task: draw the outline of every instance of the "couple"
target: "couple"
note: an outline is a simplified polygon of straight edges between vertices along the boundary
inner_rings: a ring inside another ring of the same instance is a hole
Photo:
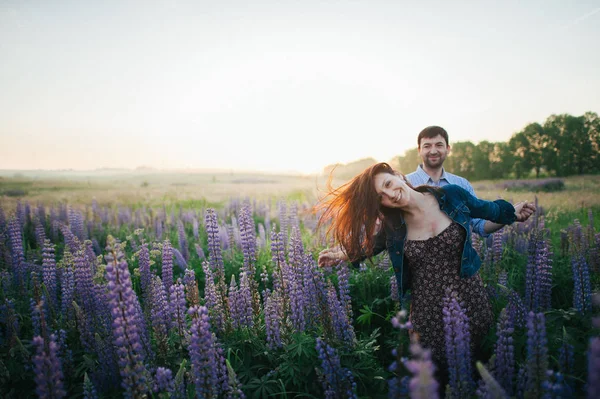
[[[414,173],[404,176],[386,163],[378,163],[368,168],[349,182],[336,189],[330,189],[330,193],[317,207],[322,213],[319,220],[319,226],[329,223],[328,233],[340,245],[321,251],[317,262],[321,266],[330,266],[342,261],[360,262],[387,249],[398,284],[401,298],[407,289],[411,290],[410,322],[423,347],[430,348],[439,373],[438,378],[444,387],[445,351],[443,313],[443,299],[448,290],[457,295],[463,304],[470,323],[472,350],[477,348],[494,321],[492,309],[481,279],[477,273],[482,263],[471,242],[471,229],[484,237],[506,225],[527,220],[536,210],[535,205],[526,201],[513,205],[504,200],[487,201],[476,198],[468,180],[445,172],[442,165],[450,149],[446,130],[433,125],[423,130],[418,136],[418,149],[423,162]]]

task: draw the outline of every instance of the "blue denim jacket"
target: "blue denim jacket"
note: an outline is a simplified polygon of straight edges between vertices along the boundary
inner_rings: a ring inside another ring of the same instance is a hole
[[[479,218],[502,224],[512,224],[516,219],[515,210],[512,204],[504,200],[489,201],[478,199],[460,186],[451,184],[441,187],[441,195],[433,189],[428,190],[437,198],[441,210],[447,214],[451,219],[461,225],[467,232],[463,246],[462,261],[459,276],[464,278],[473,276],[479,269],[481,265],[481,259],[472,246],[470,226],[471,218]],[[398,284],[401,297],[410,287],[411,282],[410,267],[405,267],[404,246],[407,230],[401,212],[397,212],[392,219],[384,222],[380,231],[376,237],[373,250],[373,257],[387,248]]]

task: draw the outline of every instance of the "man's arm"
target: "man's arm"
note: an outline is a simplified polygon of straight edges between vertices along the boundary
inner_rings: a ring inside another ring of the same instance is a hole
[[[484,238],[488,237],[490,234],[502,228],[504,225],[492,222],[491,221],[477,218],[472,218],[471,224],[473,231],[479,235]],[[464,187],[472,196],[477,197],[472,186],[468,180],[463,178]]]
[[[483,237],[487,237],[488,235],[493,233],[505,226],[505,225],[492,222],[487,220],[485,221],[482,219],[472,219],[472,221],[476,220],[485,222],[483,225],[483,230],[485,235],[483,235],[479,234]]]

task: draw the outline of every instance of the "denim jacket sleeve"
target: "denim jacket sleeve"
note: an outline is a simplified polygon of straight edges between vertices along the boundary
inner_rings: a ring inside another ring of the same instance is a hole
[[[511,203],[501,199],[491,201],[479,199],[471,194],[466,190],[459,186],[453,185],[449,192],[456,192],[461,198],[469,209],[471,214],[471,217],[489,220],[496,223],[507,225],[511,224],[516,221],[515,209]]]

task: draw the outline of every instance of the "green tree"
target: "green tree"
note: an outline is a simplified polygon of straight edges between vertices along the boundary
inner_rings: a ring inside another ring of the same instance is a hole
[[[529,142],[526,136],[523,132],[519,132],[511,137],[509,141],[509,146],[510,150],[513,155],[512,171],[514,172],[516,178],[519,179],[528,175],[532,168],[532,164],[529,155]]]
[[[416,168],[421,162],[421,159],[418,153],[418,149],[416,147],[405,151],[404,155],[395,157],[390,160],[390,165],[400,171],[401,173],[406,174],[413,172]]]
[[[490,154],[492,153],[494,144],[488,141],[480,141],[475,147],[473,153],[473,162],[476,166],[474,170],[474,175],[473,180],[482,180],[491,178],[491,169]]]
[[[457,174],[469,180],[474,178],[475,165],[473,161],[473,155],[475,151],[475,145],[469,141],[464,142],[457,142],[452,145],[452,150],[445,163],[444,168],[452,173]]]
[[[596,173],[600,172],[600,118],[597,113],[591,112],[587,112],[583,115],[584,121],[584,125],[588,135],[590,142],[592,153],[590,161],[590,173]]]
[[[510,149],[508,142],[495,142],[493,149],[489,156],[490,160],[490,171],[492,179],[499,179],[507,177],[510,174],[512,166],[514,162],[514,156]]]
[[[547,134],[542,126],[538,123],[530,123],[524,128],[523,133],[528,142],[528,150],[526,154],[528,164],[535,170],[536,178],[539,178],[541,170],[548,167],[547,162],[551,157],[551,153],[554,151],[553,146],[555,144],[555,140],[551,135]]]
[[[554,157],[554,163],[552,166],[558,176],[566,176],[591,172],[595,167],[593,163],[598,154],[594,152],[592,141],[588,134],[589,127],[594,128],[593,116],[590,123],[587,127],[585,116],[576,117],[565,113],[560,115],[551,115],[545,122],[544,127],[556,141],[553,147]]]

